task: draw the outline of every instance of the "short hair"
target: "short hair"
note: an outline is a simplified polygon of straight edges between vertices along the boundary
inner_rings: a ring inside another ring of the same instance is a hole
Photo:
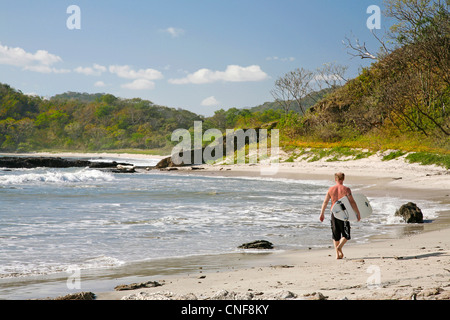
[[[337,172],[339,173],[335,173],[335,179],[339,180],[340,181],[344,181],[345,177],[345,174],[341,172]]]

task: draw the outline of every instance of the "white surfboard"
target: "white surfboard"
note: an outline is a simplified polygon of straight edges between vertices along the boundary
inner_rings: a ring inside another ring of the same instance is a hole
[[[333,206],[331,210],[335,217],[336,218],[343,221],[357,221],[357,214],[353,209],[351,205],[347,196],[345,196],[337,201]],[[372,213],[372,208],[368,199],[364,195],[360,194],[352,194],[353,198],[359,210],[361,219],[369,217]]]

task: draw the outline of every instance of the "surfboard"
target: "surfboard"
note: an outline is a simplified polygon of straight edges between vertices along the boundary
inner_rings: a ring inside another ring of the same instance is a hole
[[[344,221],[357,221],[357,214],[353,209],[351,205],[347,196],[345,196],[336,202],[331,209],[331,211],[337,219]],[[361,220],[368,217],[372,214],[372,208],[368,199],[364,195],[360,194],[352,194],[353,197],[360,213]]]

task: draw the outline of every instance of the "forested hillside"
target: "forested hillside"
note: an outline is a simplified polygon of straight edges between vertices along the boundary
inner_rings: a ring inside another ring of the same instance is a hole
[[[450,18],[448,1],[439,1],[385,0],[386,14],[396,22],[388,35],[391,45],[380,41],[384,49],[376,55],[368,53],[364,46],[351,46],[356,57],[373,59],[372,66],[363,69],[358,76],[328,95],[308,110],[305,116],[296,116],[284,132],[288,144],[292,144],[321,142],[375,149],[395,148],[410,151],[435,151],[441,153],[450,153]]]
[[[165,107],[154,104],[150,101],[139,99],[121,99],[109,94],[97,94],[93,95],[77,93],[68,93],[56,96],[48,100],[37,97],[25,95],[5,84],[0,84],[0,150],[5,151],[32,151],[46,149],[75,150],[102,150],[127,148],[150,149],[159,149],[169,147],[171,134],[176,128],[190,128],[196,120],[203,120],[200,116],[186,110]]]

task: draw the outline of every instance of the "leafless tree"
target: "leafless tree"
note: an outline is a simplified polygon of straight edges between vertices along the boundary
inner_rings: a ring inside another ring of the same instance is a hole
[[[282,105],[286,114],[288,113],[293,103],[296,103],[299,107],[303,115],[306,111],[302,100],[313,92],[314,90],[312,85],[315,75],[312,71],[307,70],[303,68],[299,68],[286,74],[275,81],[275,86],[271,93],[275,100]]]
[[[325,63],[322,67],[317,69],[316,74],[314,78],[320,89],[327,87],[333,89],[344,84],[348,81],[345,77],[346,71],[348,70],[348,66],[341,65],[334,62],[330,63]]]

